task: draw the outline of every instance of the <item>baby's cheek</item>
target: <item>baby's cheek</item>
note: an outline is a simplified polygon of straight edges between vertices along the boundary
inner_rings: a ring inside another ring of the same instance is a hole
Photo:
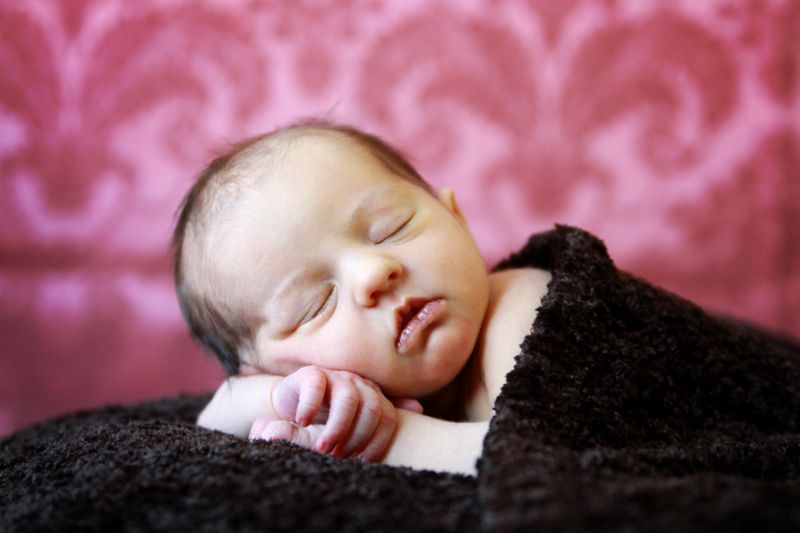
[[[368,374],[374,374],[375,370],[384,365],[386,355],[377,343],[366,334],[366,330],[356,330],[346,337],[338,339],[330,344],[328,350],[333,357],[331,363],[336,365],[342,370],[346,370],[367,377]]]
[[[332,318],[315,337],[313,347],[309,345],[310,352],[318,356],[317,364],[326,368],[349,371],[375,381],[376,375],[384,371],[391,355],[386,351],[393,346],[393,333],[388,326],[388,317],[379,313],[385,309],[371,309],[369,313],[360,313],[346,307],[340,307]]]

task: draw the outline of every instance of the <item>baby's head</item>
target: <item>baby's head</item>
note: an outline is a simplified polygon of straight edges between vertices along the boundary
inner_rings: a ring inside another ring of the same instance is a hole
[[[488,278],[483,260],[449,189],[434,194],[412,166],[382,140],[351,128],[318,121],[291,126],[247,141],[211,163],[185,197],[173,237],[176,287],[182,311],[194,338],[220,359],[228,375],[251,369],[284,376],[305,365],[352,371],[377,383],[388,396],[421,397],[441,389],[457,376],[472,352],[482,324],[488,299]]]

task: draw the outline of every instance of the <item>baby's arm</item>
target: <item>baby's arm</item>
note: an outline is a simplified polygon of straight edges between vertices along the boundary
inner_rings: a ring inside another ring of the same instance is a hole
[[[203,410],[198,417],[197,424],[203,427],[220,431],[242,437],[247,437],[253,421],[257,418],[262,417],[274,420],[280,419],[272,406],[272,392],[284,378],[265,374],[248,376],[232,377],[222,383],[207,406]]]
[[[427,416],[409,410],[397,409],[397,425],[394,436],[381,460],[384,464],[475,475],[476,462],[482,451],[482,441],[488,429],[489,421],[475,422],[452,422]],[[314,424],[305,428],[286,422],[271,423],[266,429],[254,426],[251,438],[278,439],[288,441],[306,448],[312,448],[316,437],[323,429],[322,425]]]
[[[473,422],[453,422],[431,417],[405,410],[398,410],[398,425],[395,435],[383,460],[385,464],[474,475],[476,471],[476,463],[481,454],[483,441],[488,429],[489,421]]]
[[[372,436],[366,444],[369,449],[366,458],[394,465],[471,474],[475,472],[475,463],[480,454],[483,438],[488,428],[488,422],[456,423],[421,415],[419,405],[413,401],[394,402],[405,409],[396,410],[389,404],[395,422],[387,436],[386,432]],[[304,427],[296,421],[303,419],[305,410],[298,407],[300,402],[299,395],[294,416],[281,416],[280,393],[279,387],[287,378],[265,375],[254,375],[245,377],[235,377],[222,384],[211,401],[197,419],[199,425],[244,437],[281,439],[290,441],[307,448],[319,449],[320,436],[332,424],[329,416],[327,424],[312,424]],[[292,381],[288,381],[282,391],[293,390]],[[324,410],[319,411],[317,421],[324,420]],[[381,408],[385,413],[388,404],[382,402]],[[370,409],[375,417],[375,406]]]
[[[396,409],[377,386],[367,379],[350,372],[329,370],[321,367],[309,366],[299,369],[285,378],[266,375],[257,375],[231,379],[220,387],[212,400],[198,418],[198,425],[242,436],[253,438],[279,439],[288,440],[323,453],[331,453],[343,457],[357,456],[370,461],[381,460],[398,424]],[[397,406],[421,412],[421,405],[415,400],[395,400]],[[313,421],[325,423],[311,425]]]

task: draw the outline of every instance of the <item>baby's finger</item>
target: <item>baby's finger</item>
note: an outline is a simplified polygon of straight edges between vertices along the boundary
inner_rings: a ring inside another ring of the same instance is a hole
[[[330,377],[329,390],[330,395],[329,406],[329,415],[325,428],[316,444],[316,449],[321,453],[327,453],[334,449],[348,433],[360,403],[359,393],[351,378],[340,375]]]
[[[394,415],[394,408],[384,396],[379,392],[360,380],[356,379],[355,384],[360,396],[360,403],[352,430],[347,441],[342,448],[342,456],[347,457],[365,446],[375,430],[384,414]]]
[[[271,420],[267,418],[256,418],[253,422],[250,429],[248,439],[251,440],[258,438],[263,431],[266,426]]]
[[[422,404],[418,400],[411,398],[392,398],[391,401],[393,405],[397,408],[403,409],[421,414],[423,414],[424,410]]]
[[[303,426],[310,424],[315,414],[322,404],[324,399],[327,386],[327,380],[324,374],[318,373],[313,375],[302,384],[300,391],[295,421],[299,424]]]
[[[397,424],[396,420],[386,417],[382,417],[369,440],[367,446],[360,452],[356,456],[362,459],[371,462],[379,462],[383,457],[387,447],[393,437]]]

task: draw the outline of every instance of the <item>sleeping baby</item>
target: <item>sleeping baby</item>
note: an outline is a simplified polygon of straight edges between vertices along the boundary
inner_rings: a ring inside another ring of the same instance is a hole
[[[442,471],[474,473],[494,403],[546,292],[550,273],[532,268],[513,269],[489,274],[450,188],[435,193],[408,162],[381,139],[349,127],[314,120],[296,124],[244,142],[214,162],[202,173],[185,198],[174,233],[175,279],[180,305],[193,337],[220,360],[229,376],[200,415],[198,425],[253,439],[283,439],[325,454]]]

